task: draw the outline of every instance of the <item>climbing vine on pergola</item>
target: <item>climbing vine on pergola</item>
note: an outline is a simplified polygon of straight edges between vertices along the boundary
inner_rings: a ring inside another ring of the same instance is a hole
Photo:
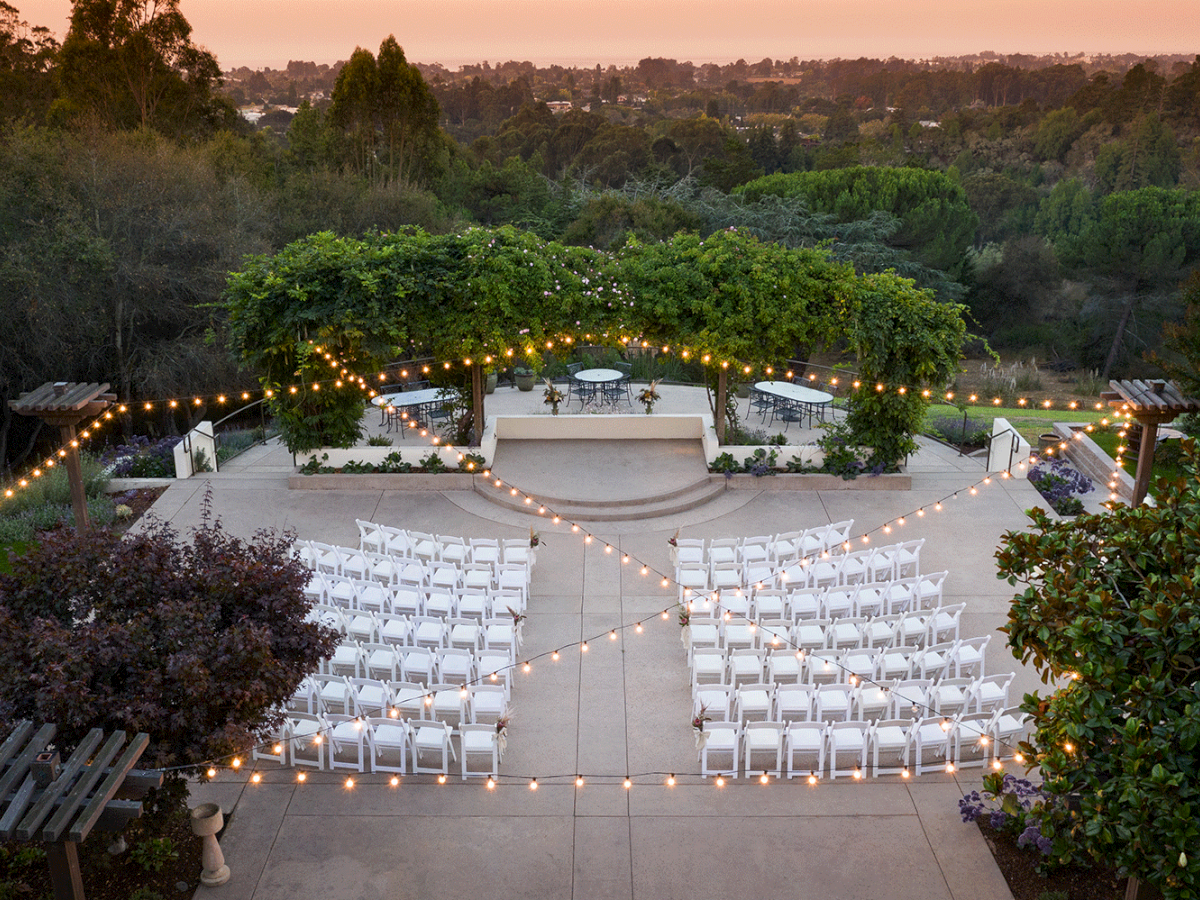
[[[954,374],[965,330],[959,306],[939,303],[904,279],[889,275],[861,277],[820,250],[788,249],[731,229],[705,238],[682,233],[664,244],[631,243],[615,255],[540,240],[534,234],[507,227],[436,236],[416,229],[355,239],[317,234],[291,244],[276,255],[249,258],[241,271],[231,274],[225,296],[237,351],[274,393],[273,406],[289,449],[302,453],[323,446],[350,446],[359,437],[363,397],[358,389],[316,390],[331,375],[330,362],[313,350],[313,342],[359,373],[375,372],[396,357],[431,355],[442,363],[471,370],[475,422],[483,421],[483,372],[511,364],[539,368],[546,353],[569,354],[576,345],[650,343],[704,361],[719,373],[715,425],[721,436],[727,372],[773,365],[799,347],[847,340],[857,353],[863,378],[856,434],[888,466],[909,451],[924,408],[917,387],[944,385]],[[872,383],[905,385],[907,394],[879,396]]]

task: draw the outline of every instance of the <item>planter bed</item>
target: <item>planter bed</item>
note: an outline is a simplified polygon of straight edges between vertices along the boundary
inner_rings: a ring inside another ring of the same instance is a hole
[[[837,491],[882,490],[907,491],[912,489],[912,478],[907,472],[881,474],[876,476],[862,475],[848,481],[836,475],[821,473],[783,473],[772,475],[757,476],[745,473],[734,474],[728,477],[719,473],[710,474],[710,479],[724,481],[730,490]]]
[[[407,473],[385,474],[374,473],[354,474],[326,474],[304,475],[296,474],[288,477],[288,490],[376,490],[421,491],[472,490],[476,475],[468,473],[449,472],[436,474],[424,473]]]

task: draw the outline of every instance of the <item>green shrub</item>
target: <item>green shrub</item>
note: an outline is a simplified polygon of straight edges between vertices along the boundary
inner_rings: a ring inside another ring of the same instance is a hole
[[[367,442],[368,446],[384,447],[393,446],[393,439],[385,435],[373,435],[369,437]]]
[[[40,478],[31,479],[27,487],[16,491],[13,497],[0,502],[0,515],[12,516],[29,509],[49,505],[69,505],[71,501],[70,484],[65,466],[58,465],[45,471]],[[110,480],[104,466],[92,454],[80,453],[80,463],[86,496],[91,497],[103,496]]]
[[[427,473],[436,474],[446,472],[448,468],[445,462],[439,454],[435,451],[430,451],[430,454],[419,461],[420,466],[424,468]]]
[[[159,872],[169,862],[176,860],[179,854],[172,840],[166,837],[148,838],[135,844],[130,851],[130,856],[134,863],[147,872]]]
[[[982,445],[988,442],[991,432],[991,424],[978,419],[949,416],[937,416],[927,420],[926,431],[951,444]]]

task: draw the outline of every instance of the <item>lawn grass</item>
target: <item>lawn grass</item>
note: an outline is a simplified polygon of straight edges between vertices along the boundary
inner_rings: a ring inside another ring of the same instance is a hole
[[[1019,408],[1010,408],[990,406],[972,406],[967,408],[967,415],[972,418],[990,420],[997,417],[1007,418],[1016,431],[1033,446],[1037,446],[1039,435],[1053,430],[1053,425],[1057,422],[1099,423],[1107,414],[1101,411],[1080,409],[1072,410],[1065,409]],[[963,416],[957,407],[946,404],[931,404],[926,418]]]
[[[1188,474],[1174,461],[1166,462],[1159,455],[1165,447],[1173,441],[1163,441],[1158,445],[1152,470],[1150,492],[1155,495],[1154,482],[1161,477],[1176,478],[1184,477]],[[1112,458],[1116,459],[1116,450],[1125,441],[1114,432],[1103,431],[1094,433],[1091,436],[1098,446]],[[1132,476],[1136,475],[1137,458],[1122,457],[1122,468]],[[1177,458],[1177,454],[1171,454],[1172,460]]]
[[[0,543],[0,573],[11,573],[12,567],[9,558],[10,552],[18,556],[23,555],[30,546],[27,542],[16,541],[16,542]]]

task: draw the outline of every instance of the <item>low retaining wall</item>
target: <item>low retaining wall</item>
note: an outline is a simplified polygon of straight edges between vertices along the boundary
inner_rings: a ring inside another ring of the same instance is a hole
[[[475,476],[468,473],[445,473],[441,474],[410,473],[406,474],[344,474],[290,475],[287,486],[292,490],[386,490],[423,492],[469,490],[473,488]]]
[[[1055,423],[1054,431],[1067,445],[1066,451],[1060,451],[1073,466],[1095,482],[1102,494],[1114,492],[1125,502],[1132,502],[1134,483],[1133,476],[1117,466],[1115,462],[1086,432],[1086,423]],[[1115,490],[1108,487],[1114,471],[1118,471]]]
[[[712,480],[726,480],[727,486],[731,490],[790,491],[853,491],[868,490],[909,491],[912,487],[912,477],[907,472],[882,474],[876,476],[862,475],[854,479],[847,480],[835,475],[822,473],[802,474],[791,473],[762,476],[746,474],[735,474],[729,477],[719,474],[710,475]]]

